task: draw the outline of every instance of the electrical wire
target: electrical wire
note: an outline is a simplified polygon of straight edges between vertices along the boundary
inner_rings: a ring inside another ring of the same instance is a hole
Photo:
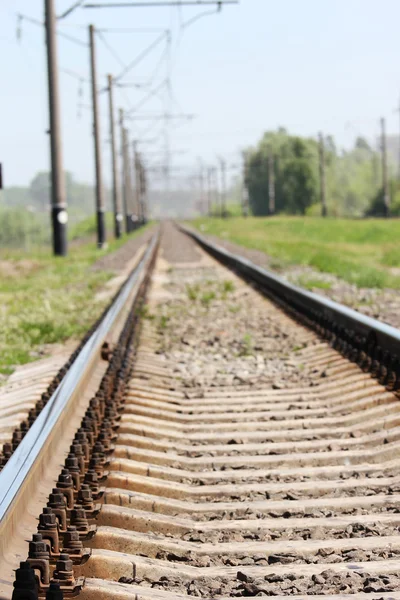
[[[164,32],[166,28],[100,28],[96,30],[99,31],[103,33],[157,33]]]
[[[22,24],[23,20],[35,25],[43,27],[45,26],[45,23],[39,20],[23,14],[17,13],[18,22],[17,29],[17,39],[21,40],[22,36]],[[58,30],[57,31],[57,35],[71,42],[83,47],[88,47],[88,44],[79,39]]]
[[[85,0],[79,0],[76,2],[69,8],[65,11],[61,15],[57,17],[57,20],[61,20],[65,18],[82,5]]]
[[[221,12],[222,6],[222,4],[218,4],[218,6],[216,10],[208,11],[206,11],[197,15],[185,22],[181,24],[181,30],[184,30],[194,23],[200,19],[204,17],[213,15],[217,14]]]
[[[134,59],[130,64],[119,73],[117,77],[115,77],[115,81],[119,81],[121,79],[138,64],[165,38],[167,32],[165,32],[160,36]]]
[[[107,41],[104,36],[102,32],[96,29],[95,28],[95,32],[97,35],[109,52],[113,57],[119,64],[123,69],[127,66],[126,64]]]
[[[162,88],[168,84],[168,80],[167,79],[163,81],[159,84],[159,85],[148,93],[137,105],[130,109],[128,113],[128,115],[133,112],[135,112],[140,108],[149,100],[153,97],[158,95],[158,93]]]

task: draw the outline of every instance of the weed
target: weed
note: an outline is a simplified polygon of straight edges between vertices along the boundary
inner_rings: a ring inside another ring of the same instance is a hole
[[[247,333],[243,336],[243,339],[241,343],[241,347],[239,352],[239,356],[247,356],[251,355],[253,346],[252,339],[251,335]]]
[[[283,261],[276,259],[271,259],[269,263],[269,268],[275,271],[281,272],[285,267],[285,263]]]
[[[236,305],[232,305],[228,307],[228,309],[231,313],[235,314],[239,312],[240,310],[240,306]]]
[[[203,293],[200,299],[202,304],[207,307],[209,307],[210,303],[216,298],[216,295],[214,291],[208,291]]]
[[[198,298],[198,296],[200,289],[198,285],[186,285],[186,290],[189,300],[194,301]]]
[[[168,323],[170,319],[171,318],[165,315],[163,315],[160,317],[159,324],[159,329],[163,330],[166,329]]]
[[[136,308],[136,315],[140,318],[149,320],[153,320],[155,319],[155,315],[149,312],[149,306],[144,304]]]
[[[229,280],[224,280],[221,285],[222,287],[222,293],[225,295],[229,294],[227,293],[232,293],[235,289],[235,287],[233,281]]]

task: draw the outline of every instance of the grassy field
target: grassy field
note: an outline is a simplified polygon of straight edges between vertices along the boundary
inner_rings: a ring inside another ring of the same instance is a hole
[[[198,219],[192,223],[202,232],[219,236],[246,247],[263,251],[273,259],[272,265],[281,268],[288,264],[308,265],[318,271],[333,274],[359,287],[393,288],[400,289],[400,220],[395,219],[386,221],[377,219],[361,220],[280,217],[264,218]]]
[[[117,249],[127,241],[126,236],[119,240],[110,242],[107,250],[98,251],[92,241],[71,246],[67,258],[57,258],[50,256],[49,249],[30,252],[29,257],[23,252],[3,250],[0,254],[0,373],[7,374],[12,372],[16,366],[36,359],[44,345],[62,342],[67,339],[81,337],[99,315],[107,301],[95,301],[95,293],[113,276],[112,272],[90,269],[96,260],[105,254]],[[141,233],[143,229],[130,235],[129,239]]]

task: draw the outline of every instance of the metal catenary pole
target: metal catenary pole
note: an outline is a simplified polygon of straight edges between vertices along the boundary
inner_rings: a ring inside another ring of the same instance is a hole
[[[327,214],[326,193],[325,160],[325,150],[324,137],[322,133],[319,133],[319,161],[320,183],[320,188],[321,210],[321,216],[326,218]]]
[[[226,217],[226,163],[224,159],[220,158],[221,181],[221,217]]]
[[[127,204],[128,198],[127,179],[127,175],[128,165],[126,161],[126,149],[127,143],[126,134],[126,130],[124,126],[124,113],[123,109],[119,109],[119,120],[121,136],[121,148],[122,170],[122,198],[123,212],[125,227],[126,232],[128,232],[128,215]]]
[[[56,256],[67,256],[67,223],[68,219],[64,176],[63,167],[61,137],[58,70],[55,9],[53,0],[45,0],[45,20],[48,75],[48,97],[49,105],[51,168],[51,216],[53,235],[53,251]]]
[[[212,193],[211,189],[212,181],[212,169],[210,166],[207,170],[207,194],[208,212],[208,216],[211,217],[212,215]]]
[[[133,150],[133,160],[135,179],[134,209],[134,227],[136,228],[140,225],[142,218],[141,210],[140,193],[140,181],[139,164],[139,160],[137,148],[137,143],[135,139],[132,144]]]
[[[109,108],[110,135],[111,147],[112,186],[112,192],[114,216],[114,233],[116,238],[120,238],[122,233],[122,223],[123,217],[122,213],[119,174],[117,166],[117,161],[116,138],[115,132],[114,111],[113,86],[113,79],[112,75],[108,75]]]
[[[125,154],[126,176],[126,229],[129,234],[133,230],[131,217],[132,213],[132,196],[133,198],[132,189],[132,164],[130,159],[129,144],[129,133],[126,127],[124,131],[125,149]]]
[[[99,248],[103,248],[106,240],[105,221],[105,210],[104,193],[102,181],[102,174],[101,151],[98,106],[96,59],[95,44],[94,35],[95,33],[93,25],[89,25],[90,57],[91,77],[92,99],[93,121],[93,133],[95,161],[96,193],[96,208],[97,230],[97,244]]]
[[[144,225],[147,221],[147,201],[146,197],[147,193],[147,186],[145,169],[139,155],[139,169],[140,191],[140,200],[141,224]]]
[[[269,199],[268,197],[269,202],[268,209],[269,215],[275,214],[275,166],[274,164],[275,158],[271,150],[268,157],[268,191]]]
[[[386,130],[386,123],[384,117],[381,120],[381,140],[382,162],[382,187],[383,191],[384,211],[385,217],[390,217],[390,198],[388,176],[387,156],[386,135],[385,128]]]

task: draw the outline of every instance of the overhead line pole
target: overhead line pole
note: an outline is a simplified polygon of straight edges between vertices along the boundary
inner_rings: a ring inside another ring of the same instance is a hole
[[[139,167],[139,158],[137,148],[137,142],[135,139],[133,142],[133,160],[135,176],[135,221],[134,225],[136,229],[140,224],[142,220],[141,194],[140,168]]]
[[[141,221],[141,225],[146,224],[147,220],[147,208],[148,210],[147,201],[147,178],[145,169],[139,155],[139,169],[140,191],[140,203]]]
[[[384,118],[381,118],[381,141],[382,163],[382,184],[384,205],[384,209],[385,217],[390,217],[390,198],[388,178],[387,152],[385,127],[386,123]]]
[[[207,170],[207,191],[208,211],[208,216],[211,217],[212,215],[212,208],[211,191],[212,173],[212,169],[210,166]]]
[[[225,218],[226,216],[226,163],[224,159],[220,157],[219,162],[220,162],[221,180],[221,217]]]
[[[319,132],[319,160],[320,182],[320,188],[321,210],[321,217],[327,217],[326,191],[325,160],[325,147],[323,134]]]
[[[114,215],[114,233],[116,238],[120,238],[122,233],[122,223],[123,217],[122,213],[120,189],[119,172],[117,166],[117,161],[116,138],[115,133],[114,110],[113,87],[113,79],[112,75],[108,75],[109,107],[110,134],[111,148],[112,185],[112,191]]]
[[[275,214],[275,174],[274,155],[271,149],[268,158],[268,184],[269,200],[269,204],[268,209],[269,215]]]
[[[48,96],[49,106],[51,166],[51,215],[53,235],[53,253],[58,256],[67,256],[67,223],[68,219],[62,153],[60,117],[60,107],[56,31],[56,20],[54,0],[45,0],[45,19],[48,74]]]
[[[119,121],[121,136],[121,145],[122,179],[122,198],[123,212],[125,224],[125,229],[128,233],[128,207],[127,209],[128,197],[127,173],[129,166],[127,162],[127,157],[126,148],[128,142],[126,138],[126,130],[124,124],[124,113],[123,109],[119,109]]]
[[[97,241],[98,248],[103,248],[106,242],[105,221],[105,210],[104,193],[102,179],[101,146],[100,141],[100,131],[98,109],[97,76],[96,69],[96,59],[94,33],[94,26],[89,24],[90,55],[91,77],[92,98],[93,118],[93,133],[95,160],[96,196]]]
[[[125,149],[126,159],[125,157],[126,171],[126,186],[127,190],[126,201],[126,227],[127,233],[131,233],[133,229],[132,214],[131,210],[132,208],[133,193],[132,184],[132,164],[130,159],[129,142],[129,133],[127,129],[124,130]]]

